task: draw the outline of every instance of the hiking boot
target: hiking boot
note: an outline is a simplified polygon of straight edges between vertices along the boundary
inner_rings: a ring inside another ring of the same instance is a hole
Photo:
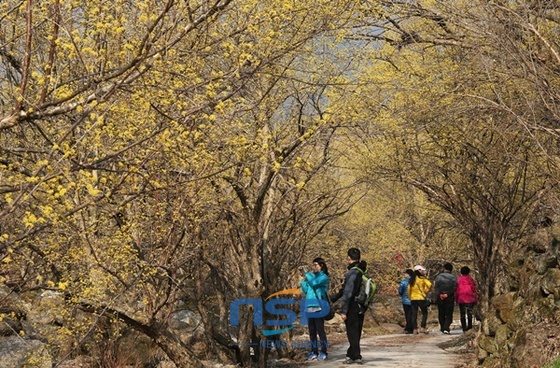
[[[314,360],[318,358],[317,354],[316,354],[313,352],[311,352],[308,356],[307,360]]]
[[[327,359],[327,354],[323,352],[319,353],[319,354],[317,358],[318,361],[322,361]]]

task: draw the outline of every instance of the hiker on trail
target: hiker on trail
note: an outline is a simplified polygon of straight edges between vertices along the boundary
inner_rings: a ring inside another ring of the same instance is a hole
[[[478,294],[475,281],[470,275],[470,268],[467,266],[463,266],[460,270],[461,275],[457,280],[457,288],[455,296],[455,300],[459,306],[460,314],[460,319],[463,332],[465,332],[472,329],[473,313],[474,307],[478,301]]]
[[[408,288],[408,293],[411,304],[411,315],[413,332],[414,334],[423,333],[428,334],[427,328],[428,308],[427,296],[431,289],[432,284],[426,276],[426,269],[420,265],[414,266],[414,271],[410,278]],[[419,331],[418,327],[418,310],[421,309],[422,317]]]
[[[457,287],[457,277],[452,272],[454,266],[450,263],[444,263],[442,272],[437,275],[434,281],[435,294],[437,298],[436,301],[438,308],[438,320],[440,327],[440,331],[444,334],[450,334],[450,326],[453,320],[453,315],[455,300],[455,294]]]
[[[412,334],[413,332],[412,309],[411,302],[408,295],[408,287],[409,281],[414,272],[412,269],[406,269],[403,273],[403,278],[400,283],[398,288],[398,292],[401,297],[405,319],[404,334]]]
[[[330,298],[333,303],[342,297],[341,316],[345,323],[347,336],[349,344],[344,364],[363,364],[360,348],[360,342],[364,318],[364,314],[358,304],[355,300],[355,296],[358,294],[362,280],[362,274],[356,267],[360,268],[364,273],[367,269],[367,262],[361,260],[361,253],[359,249],[355,248],[350,248],[347,253],[348,270],[346,274],[344,282],[340,290]]]
[[[302,268],[299,269],[303,277],[300,283],[302,291],[305,295],[306,299],[316,300],[317,299],[327,300],[327,294],[329,287],[329,281],[328,268],[326,262],[323,258],[318,257],[313,260],[311,267],[311,272],[307,272]],[[310,318],[308,320],[308,327],[310,340],[311,350],[308,356],[308,360],[327,360],[327,350],[328,344],[324,324],[324,318]],[[322,310],[318,303],[314,303],[310,300],[307,311],[311,313]]]

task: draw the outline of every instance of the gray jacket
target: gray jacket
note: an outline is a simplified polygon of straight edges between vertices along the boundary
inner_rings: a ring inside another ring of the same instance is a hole
[[[436,295],[443,294],[454,294],[457,288],[457,277],[448,271],[444,271],[436,276],[434,283],[434,288]]]

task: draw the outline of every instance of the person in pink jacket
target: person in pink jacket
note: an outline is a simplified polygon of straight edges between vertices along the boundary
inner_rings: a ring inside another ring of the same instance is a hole
[[[457,280],[457,289],[455,294],[455,298],[460,310],[460,319],[463,332],[465,332],[472,329],[473,311],[474,307],[478,301],[478,295],[476,285],[474,280],[470,275],[470,268],[467,266],[463,266],[460,270],[461,275]]]

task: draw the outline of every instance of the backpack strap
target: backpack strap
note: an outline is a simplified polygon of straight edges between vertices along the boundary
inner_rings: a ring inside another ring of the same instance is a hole
[[[368,270],[364,271],[360,268],[356,266],[355,266],[350,269],[353,269],[358,270],[362,275],[366,275],[365,274],[367,271]]]

